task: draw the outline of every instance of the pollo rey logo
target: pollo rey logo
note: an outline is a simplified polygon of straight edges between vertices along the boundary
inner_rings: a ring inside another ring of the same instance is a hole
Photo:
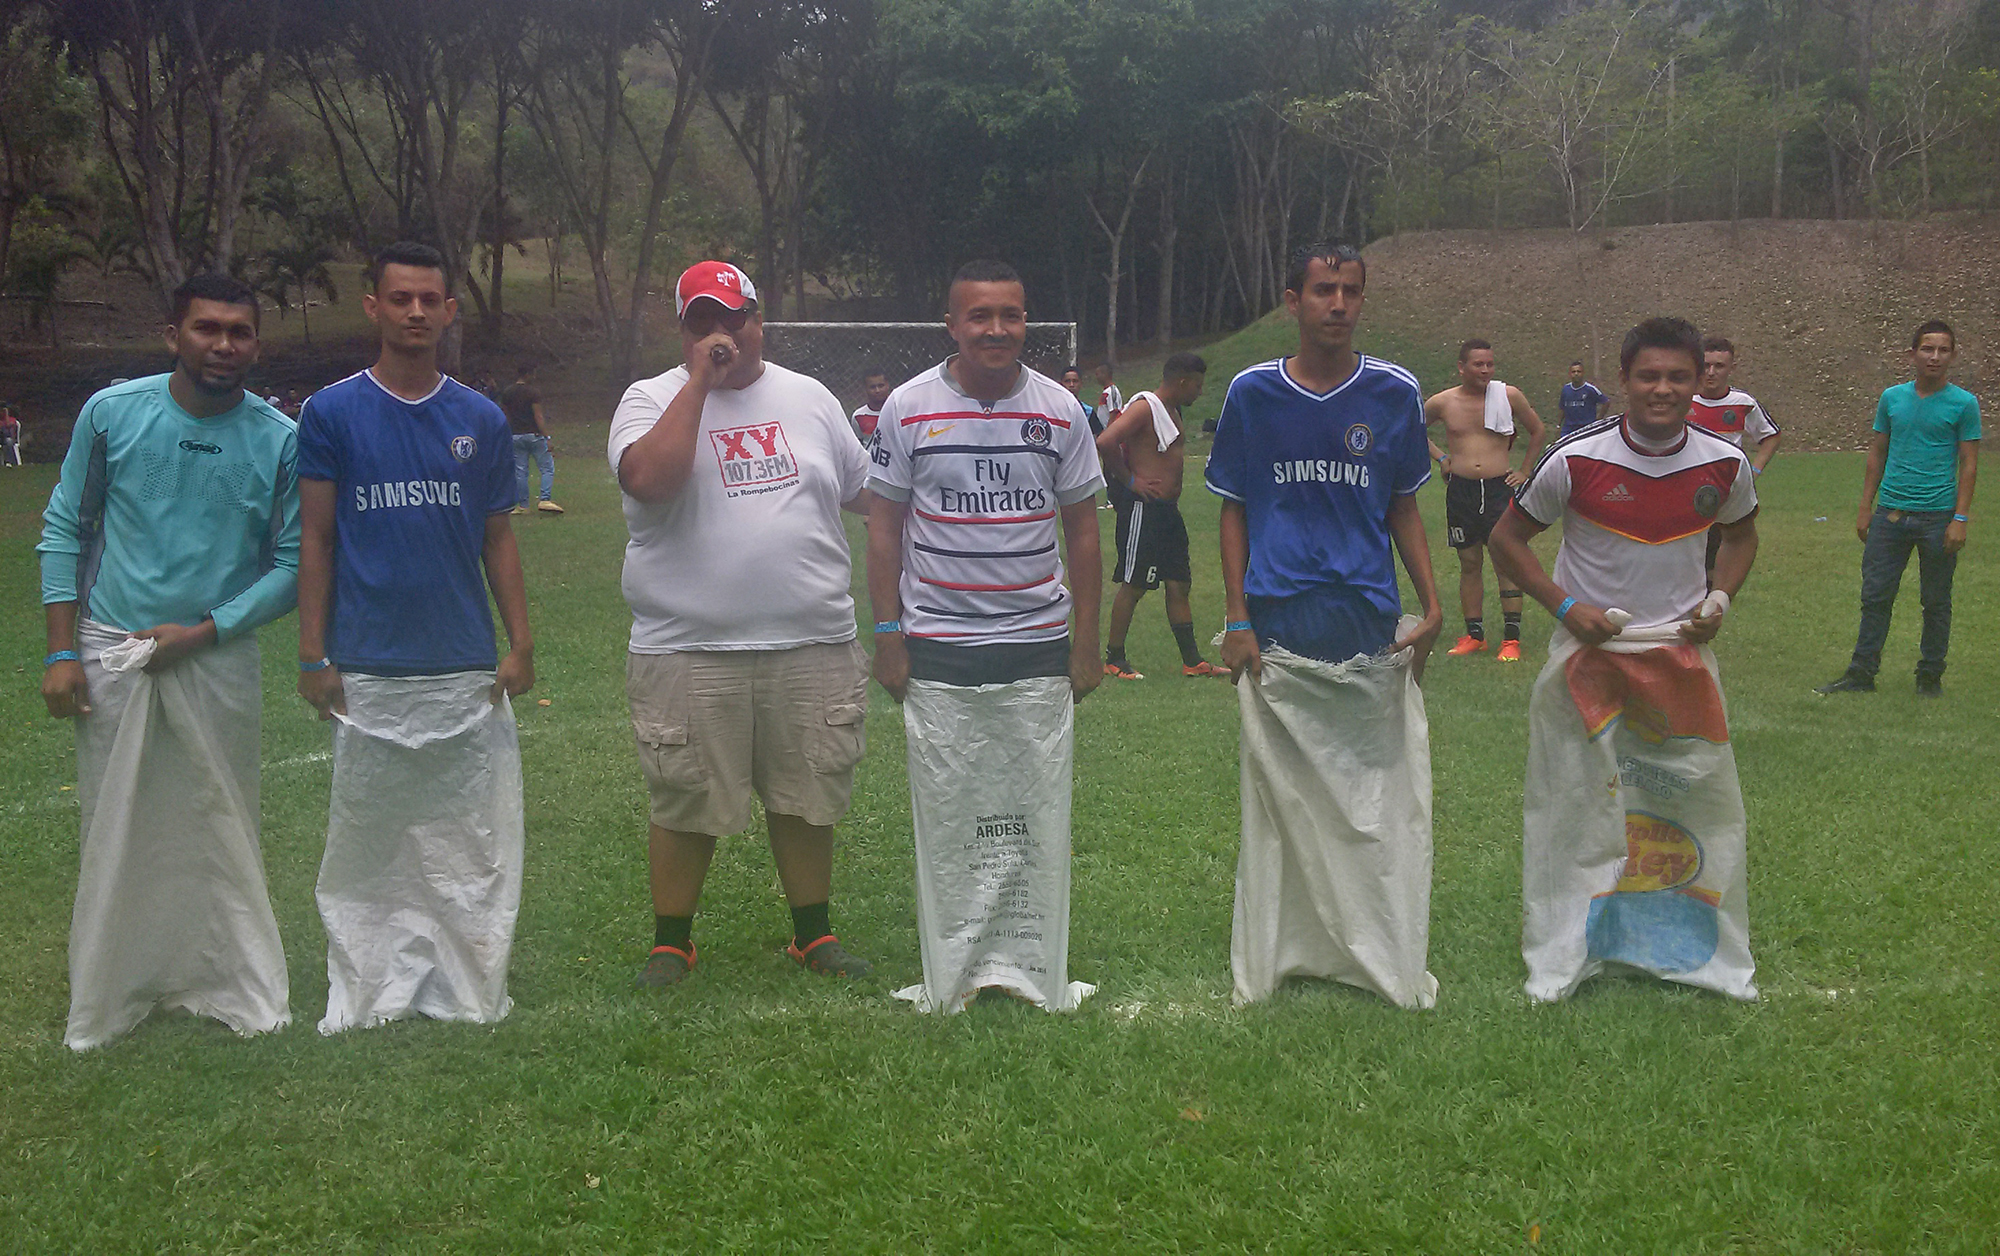
[[[710,431],[710,437],[717,456],[723,485],[728,496],[774,491],[799,481],[798,467],[780,424],[770,423]]]
[[[1626,817],[1627,859],[1616,887],[1618,893],[1639,893],[1688,887],[1699,875],[1703,864],[1703,854],[1700,844],[1688,831],[1671,821],[1646,812],[1628,810]],[[1686,892],[1704,896],[1702,891],[1690,888]]]

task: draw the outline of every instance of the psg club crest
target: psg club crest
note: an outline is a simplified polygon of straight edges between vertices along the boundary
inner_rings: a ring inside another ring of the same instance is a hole
[[[462,463],[467,462],[477,453],[477,444],[476,439],[468,435],[461,435],[453,438],[450,444],[450,450],[454,458]]]
[[[1693,499],[1693,506],[1696,513],[1704,519],[1713,519],[1719,511],[1722,499],[1720,490],[1714,484],[1704,484],[1696,490]]]
[[[1365,423],[1355,423],[1347,429],[1344,438],[1344,443],[1348,451],[1355,456],[1363,455],[1368,451],[1372,443],[1372,432]]]
[[[1048,447],[1051,441],[1051,427],[1046,417],[1036,416],[1024,420],[1021,429],[1021,438],[1025,444],[1036,447]]]

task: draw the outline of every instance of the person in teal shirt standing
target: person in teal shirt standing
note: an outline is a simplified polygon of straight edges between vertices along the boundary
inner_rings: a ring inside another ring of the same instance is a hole
[[[1972,393],[1947,381],[1956,352],[1955,334],[1949,324],[1934,319],[1915,330],[1910,355],[1916,378],[1885,390],[1877,406],[1855,530],[1864,544],[1859,636],[1848,668],[1841,677],[1817,688],[1818,693],[1873,692],[1896,596],[1913,549],[1918,554],[1923,623],[1915,683],[1918,696],[1939,697],[1950,633],[1952,587],[1958,553],[1966,543],[1981,434],[1979,403]]]
[[[242,386],[259,350],[257,298],[237,279],[212,274],[193,277],[176,292],[166,341],[176,360],[171,372],[121,383],[94,394],[82,409],[46,512],[40,546],[48,651],[41,690],[50,716],[76,720],[82,829],[80,875],[70,938],[71,1008],[64,1042],[78,1051],[100,1046],[126,1033],[156,1008],[178,1008],[218,1019],[245,1036],[289,1023],[287,972],[258,846],[260,670],[255,630],[295,607],[300,539],[296,425]]]

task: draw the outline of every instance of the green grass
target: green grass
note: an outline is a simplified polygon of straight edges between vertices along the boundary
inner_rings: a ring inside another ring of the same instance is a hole
[[[255,1041],[185,1017],[158,1017],[112,1048],[80,1058],[63,1048],[66,931],[77,861],[72,734],[40,713],[33,539],[53,467],[0,473],[0,635],[15,678],[0,700],[7,782],[0,809],[0,1230],[10,1251],[743,1251],[1990,1252],[2000,1207],[1994,884],[2000,883],[1995,549],[1977,530],[1958,572],[1958,634],[1941,704],[1913,698],[1914,573],[1875,697],[1833,701],[1808,692],[1841,669],[1855,627],[1858,548],[1848,528],[1859,463],[1847,455],[1783,457],[1766,480],[1761,561],[1719,644],[1751,822],[1753,947],[1765,1000],[1753,1007],[1651,982],[1599,980],[1561,1007],[1529,1007],[1518,953],[1520,793],[1527,699],[1549,622],[1531,611],[1529,666],[1434,658],[1427,687],[1436,781],[1435,1012],[1409,1014],[1342,987],[1304,986],[1247,1011],[1229,1006],[1227,956],[1236,832],[1236,717],[1226,684],[1181,680],[1157,596],[1141,604],[1130,653],[1149,680],[1103,690],[1079,708],[1071,974],[1101,991],[1072,1017],[985,1003],[952,1020],[920,1018],[884,992],[919,975],[901,725],[880,692],[837,867],[836,926],[885,980],[853,989],[803,975],[781,953],[788,922],[760,836],[724,842],[703,904],[701,970],[669,998],[639,998],[628,985],[649,943],[641,787],[622,700],[621,518],[596,425],[559,432],[561,518],[521,518],[541,681],[521,711],[530,847],[507,1022],[489,1028],[414,1022],[322,1041],[323,938],[312,902],[329,779],[327,734],[291,696],[292,623],[268,630],[263,839],[299,1023]],[[1189,493],[1202,637],[1221,619],[1212,497]],[[1422,501],[1441,529],[1436,487]]]

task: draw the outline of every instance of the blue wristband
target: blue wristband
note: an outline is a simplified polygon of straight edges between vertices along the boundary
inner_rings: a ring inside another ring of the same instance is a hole
[[[1963,523],[1969,522],[1968,516],[1964,514],[1960,514],[1954,513],[1952,517],[1953,521]]]
[[[1573,596],[1567,596],[1559,605],[1554,616],[1560,621],[1564,619],[1569,611],[1576,605],[1577,599]]]
[[[44,660],[44,668],[48,667],[63,661],[80,661],[78,653],[73,650],[60,650],[49,653]]]
[[[322,671],[328,669],[331,665],[330,659],[324,657],[316,662],[300,662],[299,667],[300,673],[309,673]]]
[[[889,621],[880,621],[874,624],[874,630],[875,634],[896,633],[901,633],[903,629],[899,619]]]
[[[1226,621],[1224,627],[1225,632],[1242,631],[1253,631],[1254,627],[1252,621]]]

